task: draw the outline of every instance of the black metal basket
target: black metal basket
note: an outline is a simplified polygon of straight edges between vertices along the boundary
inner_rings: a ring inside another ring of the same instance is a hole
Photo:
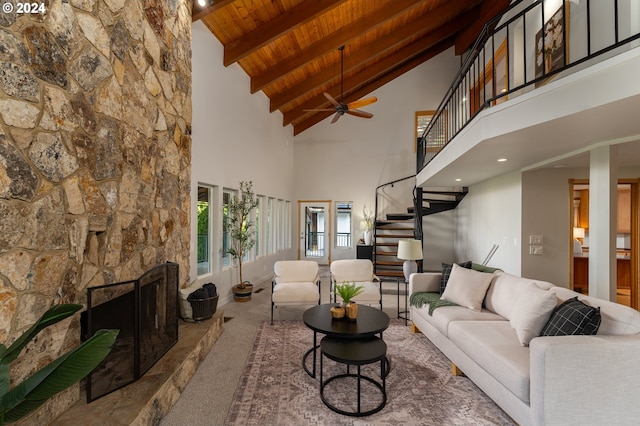
[[[192,310],[192,319],[195,321],[199,321],[211,318],[216,311],[219,297],[218,293],[214,296],[206,299],[194,300],[189,300]]]

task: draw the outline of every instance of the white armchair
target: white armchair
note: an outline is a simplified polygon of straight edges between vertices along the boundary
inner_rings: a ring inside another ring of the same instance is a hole
[[[367,259],[349,259],[345,260],[337,260],[332,262],[330,266],[331,274],[331,291],[333,302],[342,302],[340,296],[336,294],[335,286],[344,282],[353,282],[364,287],[364,291],[354,298],[353,300],[360,304],[371,305],[379,305],[382,310],[382,302],[381,281],[373,272],[373,265],[371,261]]]
[[[271,324],[273,324],[274,308],[280,306],[303,305],[311,305],[320,304],[320,280],[318,272],[318,264],[314,261],[302,260],[294,261],[279,261],[274,264],[274,278],[272,282]]]

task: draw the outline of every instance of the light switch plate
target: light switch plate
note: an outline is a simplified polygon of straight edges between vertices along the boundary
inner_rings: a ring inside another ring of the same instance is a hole
[[[543,236],[541,235],[530,235],[530,239],[529,243],[532,244],[538,244],[538,245],[543,243]]]
[[[543,247],[541,246],[534,245],[530,246],[530,254],[533,255],[542,255],[543,253]]]

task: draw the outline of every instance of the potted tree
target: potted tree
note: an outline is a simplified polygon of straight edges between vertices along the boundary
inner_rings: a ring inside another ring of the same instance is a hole
[[[230,247],[227,251],[238,263],[239,283],[233,286],[234,297],[235,301],[244,302],[251,300],[253,285],[248,281],[244,281],[242,269],[243,259],[245,255],[255,244],[255,222],[251,215],[252,211],[257,207],[258,203],[252,188],[252,182],[240,181],[240,194],[232,196],[227,208],[227,219],[225,223],[226,230],[230,237]]]

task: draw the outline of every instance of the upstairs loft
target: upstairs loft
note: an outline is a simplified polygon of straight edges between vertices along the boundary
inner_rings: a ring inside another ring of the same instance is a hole
[[[640,104],[640,83],[637,78],[640,72],[640,4],[632,0],[580,1],[547,1],[530,2],[517,1],[502,17],[496,18],[494,31],[485,33],[478,41],[460,71],[419,142],[417,185],[430,187],[463,185],[468,186],[511,171],[533,169],[555,163],[566,165],[588,166],[588,151],[597,146],[619,144],[621,163],[640,159],[640,124],[636,112]]]

